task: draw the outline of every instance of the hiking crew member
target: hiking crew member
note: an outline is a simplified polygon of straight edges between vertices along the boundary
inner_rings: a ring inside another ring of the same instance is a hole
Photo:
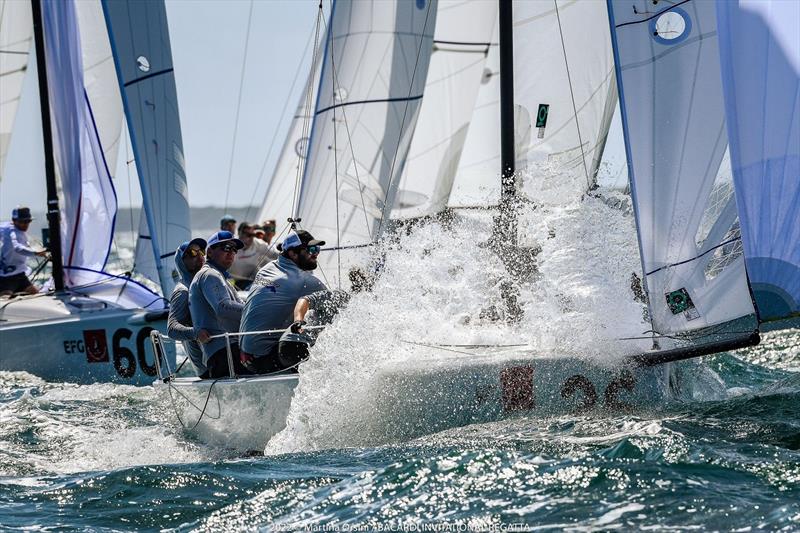
[[[203,352],[200,343],[207,343],[210,336],[208,332],[201,328],[194,328],[189,306],[189,287],[194,276],[203,266],[205,262],[205,251],[207,244],[205,240],[197,238],[180,245],[175,254],[175,263],[181,279],[176,284],[170,298],[168,322],[168,336],[173,339],[183,341],[184,348],[198,376],[204,379],[208,377],[207,370],[203,360]]]
[[[238,253],[234,262],[229,271],[234,280],[238,289],[243,290],[248,289],[260,268],[270,261],[277,259],[279,253],[265,242],[259,239],[255,238],[256,234],[254,226],[246,222],[239,224],[238,233],[239,239],[243,242],[244,248]]]
[[[193,278],[189,290],[189,297],[191,314],[195,328],[205,329],[211,336],[238,332],[243,305],[234,287],[228,280],[228,270],[233,263],[237,252],[243,248],[243,243],[229,232],[221,231],[216,233],[208,240],[207,259],[205,264]],[[226,339],[217,337],[202,345],[204,360],[210,378],[225,377],[229,375]],[[233,358],[234,370],[237,374],[248,374],[239,361],[238,337],[231,337],[230,341]]]
[[[277,248],[282,252],[277,260],[270,262],[258,272],[251,291],[246,301],[242,315],[241,331],[246,332],[279,329],[283,329],[293,323],[293,313],[297,300],[301,297],[327,288],[322,282],[311,273],[317,266],[317,256],[324,241],[317,240],[307,231],[301,230],[296,232],[291,231]],[[291,366],[281,363],[278,356],[278,342],[281,334],[263,334],[242,336],[242,363],[257,374],[279,371]]]
[[[0,295],[8,295],[20,292],[30,294],[37,294],[38,290],[27,277],[27,259],[34,256],[47,257],[48,250],[36,250],[30,247],[26,233],[32,220],[30,209],[26,207],[18,207],[12,211],[12,221],[0,224]]]

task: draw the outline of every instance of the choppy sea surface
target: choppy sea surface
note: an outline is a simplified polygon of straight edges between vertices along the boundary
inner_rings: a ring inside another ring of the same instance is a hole
[[[359,417],[370,416],[361,393],[371,385],[369,368],[382,363],[425,364],[425,358],[407,341],[464,343],[523,342],[538,350],[584,352],[593,357],[643,348],[614,340],[646,331],[641,305],[633,302],[628,275],[639,267],[631,216],[599,199],[584,199],[580,207],[539,207],[527,232],[541,247],[538,276],[519,293],[525,316],[513,329],[480,318],[499,300],[498,261],[479,244],[477,222],[463,222],[446,229],[433,224],[413,231],[407,242],[387,251],[382,275],[372,293],[355,297],[305,363],[286,429],[267,445],[266,454],[248,454],[204,444],[180,428],[167,401],[150,389],[111,384],[80,385],[44,382],[26,373],[0,373],[0,529],[85,530],[424,530],[456,531],[597,530],[713,530],[725,531],[800,530],[800,329],[766,333],[760,346],[676,365],[682,392],[657,408],[548,416],[519,413],[488,423],[462,426],[408,440],[359,438]]]

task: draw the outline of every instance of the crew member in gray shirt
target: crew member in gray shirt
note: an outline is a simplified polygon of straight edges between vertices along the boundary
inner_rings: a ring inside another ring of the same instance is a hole
[[[229,281],[228,270],[233,263],[236,253],[243,248],[243,243],[226,230],[215,233],[208,241],[207,261],[193,279],[189,291],[190,308],[195,328],[205,329],[212,336],[228,333],[238,333],[243,305],[234,287]],[[226,339],[217,337],[202,345],[204,360],[210,378],[229,377],[229,370]],[[250,373],[239,363],[239,346],[237,337],[230,337],[231,349],[235,373],[244,375]]]
[[[198,376],[204,379],[208,377],[207,371],[203,359],[201,344],[209,341],[209,333],[202,328],[194,329],[189,306],[189,287],[194,276],[203,266],[205,262],[205,251],[207,244],[205,240],[197,238],[180,245],[175,254],[175,264],[180,277],[171,295],[170,300],[168,322],[168,334],[170,338],[182,341],[185,350]]]
[[[317,266],[317,257],[321,247],[326,242],[315,239],[307,230],[290,231],[278,248],[282,252],[278,259],[267,264],[258,272],[244,307],[241,324],[241,332],[247,332],[280,329],[288,327],[293,321],[293,312],[298,298],[327,288],[322,282],[311,273]],[[286,369],[278,359],[278,342],[281,334],[244,335],[241,345],[241,359],[243,364],[255,373],[267,373]]]

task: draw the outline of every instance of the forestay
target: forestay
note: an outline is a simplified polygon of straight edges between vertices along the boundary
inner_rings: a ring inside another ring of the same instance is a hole
[[[478,91],[482,81],[487,57],[492,44],[491,40],[497,21],[497,2],[464,2],[460,0],[439,0],[433,49],[419,118],[402,177],[392,216],[396,218],[418,217],[438,213],[446,207],[453,185],[472,117]]]
[[[781,1],[725,0],[717,2],[722,74],[730,149],[746,265],[759,315],[762,320],[777,319],[800,313],[800,3]]]
[[[152,280],[160,282],[163,294],[168,295],[174,285],[173,256],[177,247],[191,237],[187,186],[176,90],[165,6],[162,0],[123,2],[103,0],[103,8],[120,85],[123,89],[123,101],[143,197],[144,209],[135,256],[135,270]]]
[[[30,3],[13,0],[0,0],[0,181],[5,177],[5,162],[11,139],[16,113],[20,99],[33,41]]]
[[[642,261],[653,327],[658,333],[682,332],[729,321],[753,313],[742,256],[735,254],[737,240],[735,217],[722,216],[728,211],[716,204],[712,196],[716,176],[726,149],[726,139],[714,2],[686,1],[679,4],[646,0],[609,0],[608,4],[615,55],[626,150]]]
[[[387,224],[418,115],[430,59],[436,15],[436,0],[396,1],[347,1],[336,2],[332,9],[307,160],[297,211],[306,229],[339,250],[322,252],[319,261],[324,276],[334,285],[365,248],[378,239]]]

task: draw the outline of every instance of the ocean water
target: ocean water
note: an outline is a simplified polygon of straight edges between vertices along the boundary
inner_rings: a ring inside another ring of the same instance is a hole
[[[539,246],[538,272],[519,292],[524,317],[513,326],[487,318],[486,309],[501,309],[502,264],[485,246],[487,223],[479,215],[451,225],[429,224],[387,246],[382,275],[372,292],[356,295],[331,328],[321,336],[302,372],[285,430],[269,441],[264,452],[255,454],[209,446],[179,428],[168,402],[148,387],[46,383],[26,373],[0,373],[0,529],[87,530],[378,530],[503,531],[714,530],[725,531],[800,530],[800,330],[766,333],[760,346],[674,366],[680,393],[656,408],[535,416],[522,412],[487,423],[456,427],[410,439],[397,438],[390,427],[368,435],[359,431],[373,416],[367,393],[376,386],[374,369],[384,365],[424,365],[443,355],[418,344],[526,344],[532,353],[556,351],[614,364],[619,357],[647,347],[648,340],[623,341],[646,331],[641,305],[633,301],[628,277],[639,264],[631,216],[600,197],[565,203],[563,191],[552,191],[558,202],[541,201],[522,221],[531,245]]]

